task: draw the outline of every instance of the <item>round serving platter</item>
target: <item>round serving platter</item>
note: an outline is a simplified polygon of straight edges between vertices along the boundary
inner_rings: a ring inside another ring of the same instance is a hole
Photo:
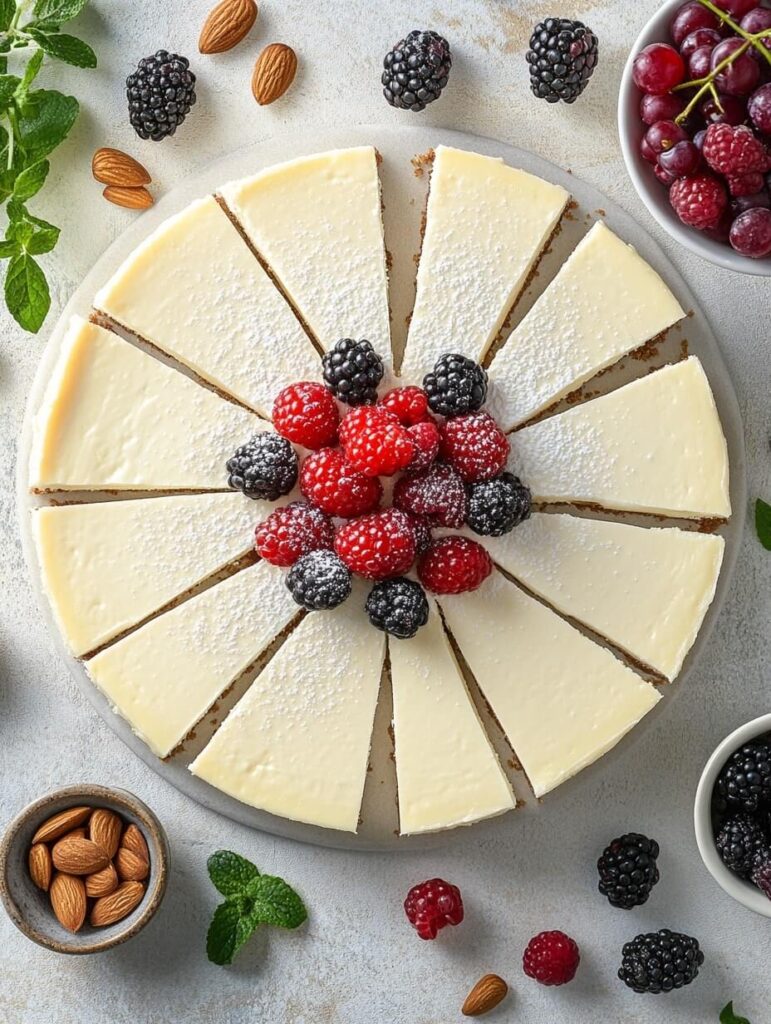
[[[733,517],[720,531],[726,539],[726,552],[715,598],[677,682],[664,688],[664,698],[646,720],[650,724],[684,688],[725,599],[741,541],[746,507],[745,468],[742,425],[733,387],[709,323],[697,306],[684,280],[643,228],[596,189],[538,156],[497,141],[445,129],[402,127],[362,126],[353,128],[277,136],[223,158],[168,193],[153,209],[145,213],[100,258],[70,300],[48,342],[29,399],[18,452],[18,504],[23,546],[42,613],[61,655],[78,686],[114,732],[156,773],[199,803],[238,822],[275,835],[331,847],[365,850],[413,849],[448,842],[455,833],[398,838],[397,800],[390,736],[390,697],[385,686],[376,718],[372,753],[358,835],[340,833],[280,818],[238,802],[191,775],[186,766],[195,754],[195,738],[170,760],[160,761],[133,732],[89,679],[83,664],[68,653],[50,611],[31,537],[30,510],[46,500],[29,493],[27,474],[34,420],[68,320],[73,314],[90,315],[93,296],[137,245],[163,221],[195,199],[218,190],[223,184],[295,157],[335,148],[367,144],[376,146],[381,154],[386,243],[392,259],[391,300],[395,351],[401,353],[414,294],[415,256],[420,246],[420,223],[428,181],[420,161],[412,161],[440,143],[494,156],[567,188],[576,202],[515,311],[514,325],[521,319],[591,223],[601,216],[618,235],[633,245],[663,277],[691,315],[643,362],[631,358],[584,387],[587,394],[607,390],[687,351],[700,357],[711,383],[729,447]],[[601,772],[610,758],[623,757],[637,729],[611,753],[561,788],[575,789],[589,773]],[[517,828],[516,813],[472,826],[476,832]],[[480,705],[503,764],[511,765],[511,752]],[[521,775],[510,768],[515,791],[533,804]],[[232,704],[218,704],[210,718],[220,720]],[[549,814],[550,797],[535,812]]]

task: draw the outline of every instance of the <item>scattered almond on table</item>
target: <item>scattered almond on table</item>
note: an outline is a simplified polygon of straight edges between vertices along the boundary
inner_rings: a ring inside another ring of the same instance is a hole
[[[469,993],[462,1007],[462,1014],[471,1017],[480,1016],[490,1011],[500,1004],[508,993],[508,985],[500,976],[493,974],[487,974],[476,983]]]
[[[92,174],[95,179],[106,186],[103,192],[104,198],[117,205],[130,209],[145,209],[153,205],[154,200],[146,186],[150,184],[152,179],[146,168],[131,156],[119,150],[107,147],[96,150],[92,159]]]
[[[203,26],[199,39],[199,52],[208,55],[229,51],[244,39],[254,25],[258,12],[257,4],[252,0],[221,0],[209,14]]]
[[[272,43],[263,50],[256,61],[252,78],[252,92],[259,105],[268,105],[284,95],[294,80],[298,65],[297,56],[292,48],[282,43]]]

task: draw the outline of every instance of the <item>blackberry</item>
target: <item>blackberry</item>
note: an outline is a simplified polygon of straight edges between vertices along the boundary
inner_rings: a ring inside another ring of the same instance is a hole
[[[391,106],[418,112],[437,99],[447,84],[452,62],[450,47],[446,39],[432,31],[415,30],[411,32],[384,57],[384,71],[381,79],[385,98]]]
[[[526,56],[529,66],[531,91],[539,98],[555,103],[561,100],[572,104],[584,90],[595,69],[598,59],[598,41],[594,33],[581,22],[562,18],[549,18],[535,26]]]
[[[287,440],[272,432],[264,431],[256,434],[244,445],[239,448],[226,464],[229,487],[242,491],[247,496],[254,499],[274,501],[290,492],[296,483],[298,475],[298,460],[296,452]]]
[[[377,401],[377,388],[384,374],[383,360],[374,350],[370,342],[366,340],[341,339],[323,358],[323,375],[327,388],[341,401],[350,406],[371,405]]]
[[[531,492],[516,476],[506,471],[491,480],[473,484],[468,487],[468,509],[466,519],[468,526],[478,535],[498,537],[504,535],[530,517],[531,509]]]
[[[449,418],[479,410],[486,402],[488,379],[487,374],[483,367],[463,355],[450,353],[441,356],[430,373],[424,377],[423,386],[428,398],[429,407],[436,413]]]
[[[428,622],[429,608],[424,589],[417,583],[402,576],[376,583],[368,596],[365,608],[371,623],[374,627],[399,639],[408,639],[415,636],[419,628]]]
[[[747,744],[734,752],[722,768],[716,783],[716,795],[719,804],[754,814],[762,805],[771,807],[771,743],[766,737]]]
[[[771,854],[767,859],[761,859],[754,868],[751,878],[752,882],[771,900]]]
[[[771,855],[771,845],[759,823],[747,815],[739,814],[725,821],[716,835],[716,846],[723,863],[732,871],[741,877],[748,878],[756,867]]]
[[[613,906],[624,909],[631,909],[646,902],[653,888],[659,882],[659,873],[656,861],[659,854],[659,845],[642,834],[630,833],[613,840],[606,848],[598,861],[599,890]]]
[[[159,141],[173,134],[182,123],[196,101],[195,85],[196,77],[189,68],[188,58],[161,49],[154,54],[139,61],[136,70],[126,79],[130,121],[136,132],[141,138]]]
[[[625,944],[622,951],[622,963],[617,976],[634,992],[656,994],[681,988],[689,984],[697,977],[699,967],[704,963],[704,955],[696,939],[684,934],[663,929],[658,932],[638,935],[634,940]]]
[[[286,584],[296,603],[311,611],[332,609],[343,603],[350,595],[352,584],[352,574],[336,554],[329,550],[317,550],[299,557],[286,576]]]

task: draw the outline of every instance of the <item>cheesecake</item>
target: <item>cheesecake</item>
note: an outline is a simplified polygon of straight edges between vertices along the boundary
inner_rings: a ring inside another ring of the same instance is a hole
[[[727,445],[709,383],[698,358],[692,357],[661,369],[605,395],[524,428],[512,435],[512,470],[527,483],[536,502],[594,505],[609,509],[693,519],[726,519],[731,515]]]
[[[489,371],[492,413],[504,430],[510,430],[549,408],[591,378],[643,344],[655,338],[685,316],[684,310],[663,280],[636,251],[599,220],[579,244],[554,279],[493,359]]]
[[[288,384],[299,379],[317,380],[321,371],[320,357],[291,309],[216,200],[210,196],[195,202],[162,224],[128,258],[93,299],[97,310],[195,372],[204,380],[269,419],[276,395]]]
[[[661,695],[607,650],[587,638],[560,617],[496,572],[477,592],[439,598],[449,628],[492,711],[513,748],[537,798],[544,795],[604,755],[656,705]]]
[[[417,276],[415,300],[400,374],[411,383],[420,381],[440,356],[451,350],[481,363],[485,359],[559,223],[570,198],[566,190],[494,158],[440,145],[436,150],[432,166],[423,240]]]

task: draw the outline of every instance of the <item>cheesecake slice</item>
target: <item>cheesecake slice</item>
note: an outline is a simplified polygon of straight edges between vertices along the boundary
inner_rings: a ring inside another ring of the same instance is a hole
[[[416,295],[401,372],[408,383],[419,382],[443,353],[457,351],[481,363],[493,344],[557,226],[570,198],[566,190],[506,164],[500,159],[442,146],[436,149],[430,181],[424,236],[417,277]]]
[[[269,419],[276,394],[293,381],[319,378],[320,358],[291,309],[213,196],[197,201],[164,223],[132,253],[95,298],[95,307],[138,336],[180,361],[208,382]]]
[[[660,369],[611,393],[520,430],[512,436],[512,468],[530,488],[536,502],[567,502],[676,517],[725,519],[730,515],[728,452],[726,442],[710,386],[699,359],[693,357]]]
[[[476,538],[504,570],[564,614],[585,625],[641,664],[670,680],[675,679],[697,635],[714,596],[725,548],[723,537],[676,529],[649,528],[560,514],[534,513],[530,519],[502,538]]]
[[[403,835],[447,829],[500,814],[515,806],[515,797],[482,725],[446,635],[437,607],[432,599],[429,622],[410,640],[390,640],[389,647],[394,709],[393,718],[400,826]]]
[[[579,244],[555,278],[496,355],[490,367],[491,411],[503,429],[508,430],[543,411],[639,346],[661,334],[686,314],[663,280],[632,247],[621,240],[601,222],[597,223]]]
[[[299,610],[286,587],[284,575],[262,561],[223,581],[155,619],[97,655],[87,663],[89,675],[136,732],[159,757],[168,756],[227,689],[298,616]]]
[[[529,779],[536,796],[541,797],[605,754],[656,705],[661,695],[613,656],[609,651],[590,640],[550,610],[495,572],[477,592],[441,598],[442,611],[463,655]]]
[[[350,600],[331,612],[311,612],[278,651],[191,766],[192,773],[240,801],[285,818],[333,829],[356,832],[368,763],[371,735],[385,652],[385,635],[372,628],[363,612],[365,589],[357,585]]]
[[[377,153],[373,147],[365,146],[313,155],[269,168],[254,177],[226,185],[221,194],[260,256],[264,260],[322,348],[327,351],[341,338],[368,339],[386,362],[391,359],[388,283]]]
[[[254,414],[224,399],[113,333],[79,318],[73,318],[35,423],[29,478],[32,490],[223,490],[227,488],[226,462],[238,446],[269,425]]]
[[[255,523],[267,513],[267,503],[254,504],[235,493],[176,496],[48,507],[32,510],[32,527],[43,584],[62,635],[75,655],[82,656],[119,635],[229,563],[252,550]]]

